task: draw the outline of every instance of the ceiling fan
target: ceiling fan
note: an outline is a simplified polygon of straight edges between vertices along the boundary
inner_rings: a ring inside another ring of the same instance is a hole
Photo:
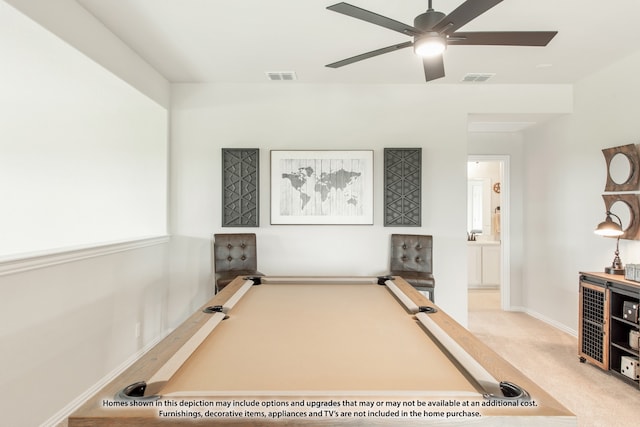
[[[327,9],[390,29],[412,37],[413,41],[404,42],[372,51],[326,65],[328,67],[337,68],[386,53],[413,46],[415,53],[422,57],[426,82],[434,80],[445,76],[443,56],[444,51],[448,45],[499,45],[522,46],[546,46],[557,33],[557,31],[515,31],[493,32],[457,32],[458,29],[499,3],[503,0],[467,0],[447,15],[432,8],[432,0],[428,0],[428,10],[415,18],[413,27],[409,25],[343,2],[327,7]]]

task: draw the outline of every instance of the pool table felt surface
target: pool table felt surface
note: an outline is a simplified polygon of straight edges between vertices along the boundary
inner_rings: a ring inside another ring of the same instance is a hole
[[[282,390],[293,395],[302,395],[314,392],[331,395],[359,391],[363,394],[390,391],[425,390],[425,384],[443,391],[475,391],[474,387],[433,341],[425,337],[425,333],[400,304],[391,297],[386,286],[336,283],[302,284],[269,284],[254,286],[230,312],[230,317],[219,326],[185,364],[160,394],[179,393],[186,391],[211,391],[222,395],[235,392],[243,395]]]

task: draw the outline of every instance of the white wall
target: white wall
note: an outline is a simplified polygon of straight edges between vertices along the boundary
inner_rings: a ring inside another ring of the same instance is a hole
[[[168,111],[4,2],[0,2],[0,53],[4,66],[0,67],[0,128],[2,132],[0,145],[0,198],[5,206],[0,212],[0,258],[72,246],[116,241],[166,233],[168,137],[167,133]]]
[[[138,184],[149,178],[155,201],[153,217],[162,219],[160,226],[154,221],[153,232],[165,233],[167,162],[167,109],[169,84],[74,1],[58,0],[36,2],[14,0],[25,10],[47,23],[53,31],[60,31],[72,45],[77,42],[127,79],[126,84],[75,51],[74,61],[60,53],[72,50],[55,36],[34,25],[37,33],[18,34],[16,39],[8,33],[30,27],[7,25],[2,30],[2,84],[14,83],[13,77],[32,83],[4,88],[0,109],[4,117],[0,158],[12,161],[1,169],[16,172],[10,179],[3,175],[2,186],[18,198],[26,196],[49,202],[38,208],[45,216],[31,217],[28,209],[3,197],[3,210],[16,209],[14,218],[32,218],[32,229],[37,229],[70,206],[67,199],[54,197],[40,186],[34,185],[35,177],[50,191],[59,180],[72,185],[70,192],[89,187],[93,194],[87,194],[84,201],[99,206],[107,200],[99,195],[122,195],[125,200],[111,198],[104,210],[131,222],[141,220],[127,211],[130,181],[142,173],[147,161],[153,162],[148,177],[141,177]],[[191,306],[185,298],[174,298],[180,307],[173,306],[171,296],[192,293],[193,299],[202,300],[209,283],[198,281],[201,270],[209,270],[209,263],[199,267],[199,259],[190,260],[189,265],[171,264],[172,245],[167,237],[153,240],[19,260],[0,262],[0,365],[0,412],[3,425],[30,427],[56,418],[58,412],[107,375],[115,371],[177,323],[182,312]],[[54,47],[35,54],[25,47],[36,41]],[[176,276],[181,268],[189,268],[193,275],[180,274],[182,281],[171,288],[170,275]],[[109,228],[109,220],[96,215],[95,229]],[[1,1],[2,19],[17,12]],[[16,224],[8,220],[2,223],[2,236]],[[139,141],[159,138],[159,144],[150,148]],[[122,136],[133,127],[137,127],[133,141]],[[74,225],[72,221],[57,231],[63,235]],[[140,94],[128,84],[140,84],[146,96]],[[70,108],[70,89],[75,89],[74,108]],[[147,157],[134,159],[126,154],[132,151]],[[32,59],[31,67],[15,59]],[[26,173],[28,164],[42,166]],[[146,108],[152,111],[148,117],[139,113]],[[112,167],[108,169],[105,158],[110,156]],[[70,218],[79,212],[75,211],[63,213]],[[79,82],[85,83],[84,90],[73,85]],[[46,61],[52,68],[40,67]]]
[[[2,341],[0,380],[0,410],[3,426],[34,426],[42,423],[162,334],[167,326],[169,244],[159,243],[150,246],[18,272],[0,275],[0,337]],[[140,323],[140,336],[136,336],[136,326]]]
[[[173,234],[204,240],[217,232],[254,232],[258,235],[259,269],[269,274],[382,274],[388,269],[389,234],[404,233],[433,234],[437,302],[464,325],[467,317],[466,282],[466,209],[467,113],[495,112],[568,113],[572,107],[571,88],[567,86],[506,87],[402,85],[313,85],[276,83],[260,85],[210,85],[176,84],[172,91],[172,202]],[[270,149],[374,149],[375,175],[374,226],[270,226],[269,221],[269,153]],[[423,147],[423,214],[421,228],[383,228],[382,183],[383,151],[384,147]],[[260,228],[221,228],[221,148],[260,148]]]
[[[95,61],[164,107],[169,107],[170,102],[169,93],[168,81],[140,57],[75,0],[47,0],[43,1],[25,0],[0,0],[11,5]]]
[[[640,68],[640,53],[631,56],[575,84],[575,101],[574,114],[557,118],[525,134],[524,154],[526,159],[524,174],[525,261],[523,303],[532,312],[544,318],[548,318],[577,331],[577,295],[579,271],[603,271],[605,266],[611,265],[615,248],[615,240],[596,236],[593,231],[597,224],[604,220],[605,208],[602,197],[606,180],[606,168],[601,149],[638,142],[640,135],[639,107],[640,87],[634,83]],[[640,261],[640,244],[636,241],[623,241],[619,244],[623,263]]]
[[[31,427],[47,421],[53,424],[62,420],[81,402],[99,389],[98,385],[117,373],[191,314],[213,295],[209,242],[183,237],[159,238],[33,259],[0,264],[0,338],[3,344],[0,353],[0,364],[6,368],[0,371],[0,411],[3,425],[18,427]]]

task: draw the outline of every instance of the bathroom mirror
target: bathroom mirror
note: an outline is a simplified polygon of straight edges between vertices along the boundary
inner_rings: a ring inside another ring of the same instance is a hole
[[[488,178],[480,178],[478,179],[468,179],[468,189],[467,228],[468,232],[476,234],[491,234],[491,180]]]
[[[602,150],[605,159],[607,171],[607,178],[605,187],[605,191],[609,192],[638,190],[640,181],[640,160],[637,147],[632,143],[627,145],[609,148]]]

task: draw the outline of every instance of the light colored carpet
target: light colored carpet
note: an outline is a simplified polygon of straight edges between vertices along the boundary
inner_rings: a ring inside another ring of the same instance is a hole
[[[469,290],[469,328],[475,335],[505,358],[577,415],[579,427],[640,427],[640,389],[613,376],[592,365],[579,363],[576,338],[524,313],[500,311],[499,290]]]

